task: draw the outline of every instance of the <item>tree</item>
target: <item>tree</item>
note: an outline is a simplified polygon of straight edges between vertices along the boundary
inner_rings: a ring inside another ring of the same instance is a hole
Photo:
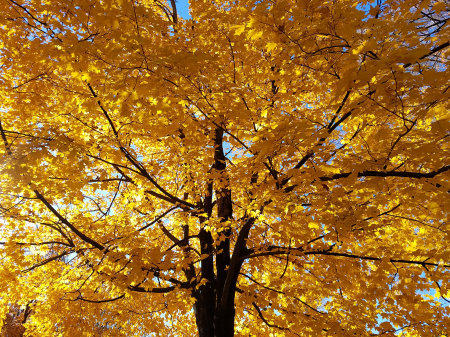
[[[448,158],[448,9],[443,1],[392,0],[355,3],[351,1],[191,1],[189,20],[178,17],[175,2],[139,0],[63,1],[6,0],[0,4],[1,78],[1,238],[0,299],[3,315],[12,304],[33,310],[26,323],[26,333],[38,336],[82,336],[102,332],[103,336],[299,336],[435,336],[445,333],[449,323],[449,240],[445,209],[449,209]]]
[[[25,323],[30,314],[30,307],[26,306],[24,310],[20,309],[19,307],[12,305],[9,308],[9,312],[6,314],[0,334],[1,337],[22,337],[25,331],[24,323]]]

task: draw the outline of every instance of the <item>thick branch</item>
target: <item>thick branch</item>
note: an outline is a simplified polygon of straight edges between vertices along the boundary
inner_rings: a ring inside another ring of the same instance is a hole
[[[355,254],[348,252],[334,252],[330,250],[308,251],[304,251],[302,247],[292,248],[287,247],[283,247],[271,246],[269,250],[258,252],[252,253],[241,258],[244,260],[258,257],[267,256],[271,256],[291,254],[296,251],[300,254],[297,255],[319,255],[340,257],[344,257],[354,259],[373,261],[381,261],[385,258],[371,256],[367,256]],[[433,262],[427,262],[428,258],[424,261],[418,261],[406,259],[389,259],[388,261],[392,263],[400,263],[417,265],[426,266],[432,266],[436,267],[440,266],[446,268],[450,268],[450,264],[441,264]]]
[[[173,242],[176,243],[180,242],[182,240],[180,240],[173,235],[164,225],[162,222],[160,222],[158,223],[161,229],[166,236],[167,237]]]
[[[213,168],[221,174],[218,182],[215,184],[220,186],[215,188],[217,203],[217,215],[221,222],[225,222],[231,219],[233,210],[231,192],[229,185],[229,179],[226,175],[226,159],[223,147],[223,130],[216,127],[214,137],[214,145],[215,149],[214,154],[214,163]],[[230,264],[230,241],[231,229],[229,225],[220,232],[223,237],[217,247],[216,263],[217,277],[216,291],[217,299],[220,300],[222,295],[224,285],[227,275],[227,271]],[[225,180],[225,183],[221,180]]]
[[[418,179],[423,178],[432,178],[439,174],[447,171],[450,169],[450,165],[447,165],[437,170],[425,173],[408,171],[373,171],[369,170],[356,173],[358,177],[393,177],[416,178]],[[353,172],[347,172],[345,173],[341,173],[330,176],[326,176],[320,177],[320,181],[327,181],[332,180],[349,177]]]
[[[177,24],[178,20],[177,10],[176,5],[176,1],[174,0],[169,0],[171,1],[172,13],[172,18],[174,25]]]
[[[232,294],[236,287],[236,282],[243,262],[245,258],[243,257],[247,250],[246,243],[250,230],[255,221],[255,217],[250,217],[245,223],[241,229],[238,235],[231,259],[231,260],[224,286],[223,293],[220,301],[219,306],[227,306]]]

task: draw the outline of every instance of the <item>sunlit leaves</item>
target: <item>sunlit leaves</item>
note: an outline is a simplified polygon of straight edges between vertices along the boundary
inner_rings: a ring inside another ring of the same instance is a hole
[[[413,336],[436,336],[448,325],[448,157],[448,10],[441,1],[385,1],[378,3],[343,1],[280,1],[274,2],[191,1],[191,19],[174,22],[169,1],[4,1],[0,7],[1,74],[0,213],[0,287],[1,315],[30,306],[33,313],[25,323],[31,336],[80,335],[142,336],[148,334],[187,336],[198,334],[195,317],[202,296],[211,284],[218,293],[225,273],[235,273],[236,335],[337,336],[377,334]],[[209,264],[237,251],[234,263]],[[211,296],[213,312],[222,299]]]

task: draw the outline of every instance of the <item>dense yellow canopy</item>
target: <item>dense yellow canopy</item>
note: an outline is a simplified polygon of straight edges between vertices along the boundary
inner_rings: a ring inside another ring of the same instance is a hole
[[[26,310],[25,332],[33,336],[192,336],[208,337],[243,336],[441,336],[450,327],[448,192],[449,78],[449,9],[443,1],[391,0],[372,2],[301,0],[257,1],[191,1],[189,20],[176,15],[174,1],[122,0],[4,0],[0,5],[0,318],[12,310]]]

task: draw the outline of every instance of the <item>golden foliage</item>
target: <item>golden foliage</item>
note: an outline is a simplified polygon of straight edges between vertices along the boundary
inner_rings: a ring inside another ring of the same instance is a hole
[[[0,131],[2,142],[0,148],[0,315],[5,318],[12,302],[20,307],[32,302],[32,314],[26,323],[26,334],[37,336],[157,336],[337,336],[396,335],[407,336],[437,336],[450,326],[449,318],[448,171],[448,107],[449,9],[443,1],[391,0],[372,2],[302,0],[256,1],[191,1],[189,19],[181,19],[174,10],[174,1],[120,0],[7,0],[0,3]]]

